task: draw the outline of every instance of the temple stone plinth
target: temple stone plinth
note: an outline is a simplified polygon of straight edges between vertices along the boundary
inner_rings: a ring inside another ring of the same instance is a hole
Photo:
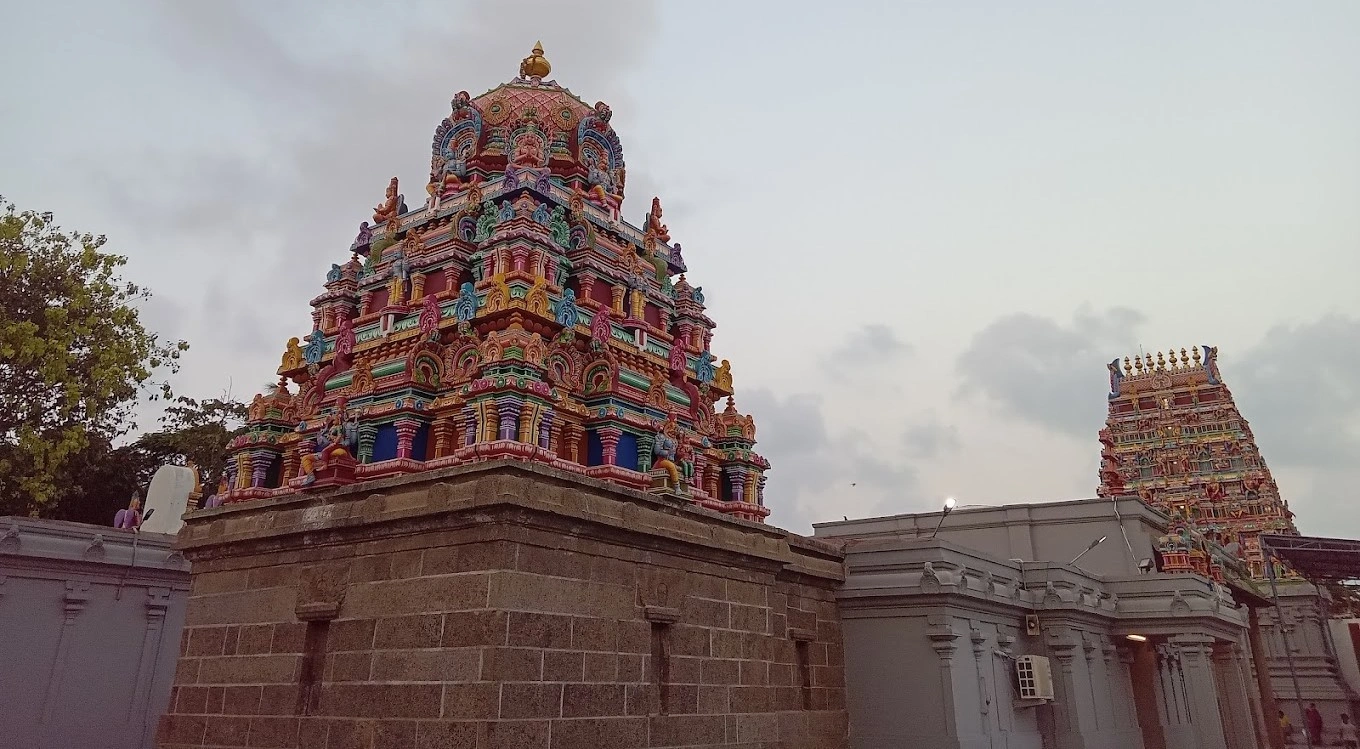
[[[193,566],[192,591],[170,710],[159,725],[159,747],[521,747],[525,749],[664,747],[770,747],[838,749],[848,746],[841,627],[832,591],[843,581],[842,555],[825,543],[708,510],[680,498],[658,496],[540,465],[505,460],[424,472],[302,494],[235,503],[190,514],[177,543]]]

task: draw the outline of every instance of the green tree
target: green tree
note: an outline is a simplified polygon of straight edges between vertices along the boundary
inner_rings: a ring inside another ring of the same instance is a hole
[[[184,341],[165,342],[143,325],[136,305],[150,297],[148,291],[119,277],[127,258],[101,251],[107,239],[77,232],[64,233],[54,224],[52,214],[22,211],[0,197],[0,514],[39,515],[60,496],[60,481],[73,457],[92,447],[109,444],[135,427],[132,410],[141,395],[154,399],[170,396],[169,385],[156,375],[177,372],[179,356],[189,347]]]
[[[167,409],[161,420],[164,427],[162,431],[147,433],[134,444],[149,454],[162,456],[172,462],[183,465],[192,462],[199,469],[202,488],[205,495],[213,493],[221,476],[228,443],[244,430],[247,406],[226,396],[202,401],[180,396]]]

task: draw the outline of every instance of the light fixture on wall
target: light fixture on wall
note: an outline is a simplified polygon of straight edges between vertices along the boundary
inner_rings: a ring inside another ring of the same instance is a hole
[[[948,514],[955,508],[956,504],[955,498],[951,496],[946,498],[944,502],[942,512],[939,520],[930,538],[934,539]]]
[[[1108,536],[1101,536],[1100,538],[1090,543],[1084,550],[1071,560],[1068,564],[1073,566],[1078,561],[1086,554],[1095,548],[1106,540]]]
[[[1152,558],[1148,557],[1149,558],[1144,558],[1138,562],[1138,568],[1142,574],[1148,574],[1154,569],[1154,563]]]
[[[1146,642],[1148,638],[1144,635],[1136,634],[1126,634],[1126,639],[1136,642]]]

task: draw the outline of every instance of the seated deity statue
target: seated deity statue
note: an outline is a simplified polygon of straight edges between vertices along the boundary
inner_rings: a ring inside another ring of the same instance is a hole
[[[680,488],[680,474],[677,459],[679,444],[676,434],[677,430],[674,420],[670,420],[654,435],[653,448],[653,468],[662,470],[666,472],[670,488],[676,489]]]

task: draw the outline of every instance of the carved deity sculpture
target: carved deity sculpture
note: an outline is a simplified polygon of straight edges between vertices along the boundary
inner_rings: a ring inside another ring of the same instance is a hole
[[[207,497],[204,501],[204,508],[215,508],[223,505],[230,490],[228,475],[230,473],[229,466],[224,466],[218,482],[216,490],[214,494]]]
[[[687,357],[681,337],[677,336],[672,343],[668,357],[668,365],[670,372],[682,378],[687,369],[688,363]]]
[[[570,288],[563,289],[562,298],[554,303],[555,307],[555,319],[557,323],[567,329],[573,328],[577,324],[579,317],[579,312],[576,302],[576,295],[574,290]]]
[[[610,319],[609,309],[602,304],[593,315],[590,326],[592,339],[591,348],[602,349],[606,348],[612,337],[612,325]]]
[[[406,284],[410,277],[410,265],[402,246],[397,246],[392,256],[388,270],[390,280],[389,305],[401,305],[407,302],[407,289]]]
[[[518,139],[512,161],[514,166],[519,167],[535,168],[541,166],[544,159],[542,140],[535,133],[526,133]]]
[[[1110,392],[1108,397],[1111,401],[1119,396],[1121,382],[1125,374],[1121,371],[1119,359],[1117,357],[1107,365],[1110,377]]]
[[[119,510],[116,514],[113,524],[115,528],[131,530],[137,529],[140,525],[142,520],[141,504],[140,495],[135,491],[132,495],[127,508]]]
[[[1208,377],[1209,384],[1221,384],[1220,375],[1217,363],[1217,356],[1218,350],[1216,346],[1203,346],[1205,356],[1203,365]]]
[[[653,469],[665,470],[669,482],[668,487],[674,489],[680,489],[680,473],[677,461],[679,445],[678,428],[673,414],[654,435],[653,444]]]
[[[336,412],[323,420],[322,427],[315,439],[315,448],[312,452],[302,454],[300,472],[304,477],[303,486],[316,482],[316,470],[335,460],[353,460],[353,452],[357,443],[358,425],[358,414],[346,411],[344,401],[338,403]],[[306,422],[302,421],[295,430],[303,434],[306,430]]]
[[[439,337],[439,326],[442,314],[437,296],[433,294],[428,294],[425,299],[419,318],[419,329],[423,338],[430,341],[437,341]]]
[[[714,386],[723,390],[731,391],[733,386],[730,361],[724,359],[714,373]]]
[[[351,318],[341,317],[335,345],[336,362],[347,366],[357,341]]]
[[[351,246],[351,252],[356,252],[368,246],[372,240],[372,231],[367,221],[363,221],[360,226],[356,237]]]
[[[277,373],[280,374],[298,368],[303,364],[304,358],[303,353],[300,347],[300,339],[297,337],[291,337],[287,342],[285,351],[281,359],[281,363]]]
[[[401,201],[401,197],[398,193],[398,178],[394,176],[390,181],[385,194],[385,199],[375,207],[373,218],[375,223],[381,223],[398,215]]]
[[[652,206],[646,220],[646,232],[653,234],[659,242],[670,242],[670,236],[667,226],[661,221],[662,217],[662,210],[659,198],[653,197]]]

